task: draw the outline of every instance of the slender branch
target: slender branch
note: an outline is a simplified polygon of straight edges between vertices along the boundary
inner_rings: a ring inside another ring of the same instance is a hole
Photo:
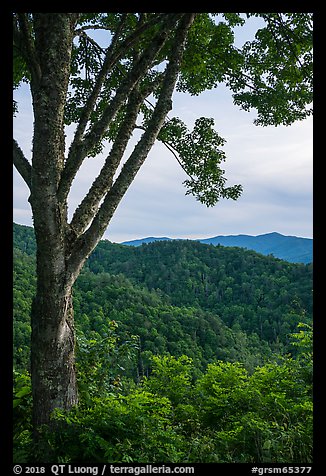
[[[224,73],[231,79],[235,79],[235,81],[239,81],[240,76],[241,77],[242,85],[258,93],[261,91],[262,86],[258,87],[254,85],[256,84],[251,84],[250,81],[252,82],[254,81],[252,77],[242,71],[240,71],[236,73],[229,72]],[[265,83],[264,82],[263,87],[267,90],[272,91],[275,89]]]
[[[189,178],[194,181],[195,180],[193,176],[187,172],[187,171],[180,159],[176,151],[171,144],[165,141],[160,139],[160,140],[174,156],[180,166]]]
[[[23,48],[25,59],[31,73],[32,81],[35,85],[38,85],[41,78],[41,70],[40,66],[35,49],[34,41],[31,34],[29,21],[26,13],[17,13],[20,28],[21,36],[23,43]]]
[[[119,56],[119,58],[139,40],[141,35],[147,30],[159,22],[166,17],[167,19],[170,14],[158,14],[147,22],[145,23],[139,22],[140,26],[133,31],[118,47],[117,53]]]
[[[233,80],[234,78],[237,82],[239,80],[239,76],[241,76],[242,83],[247,87],[255,91],[258,91],[257,87],[252,84],[251,84],[247,81],[252,81],[252,77],[251,77],[247,74],[239,70],[236,74],[232,72],[228,71],[224,74]],[[217,54],[216,58],[220,63],[224,63],[226,68],[230,69],[228,65],[229,64],[225,64],[225,58],[223,58],[223,55],[219,55]],[[234,49],[238,52],[241,51],[237,48]]]
[[[85,52],[86,58],[88,54],[87,49],[87,42],[88,42],[94,46],[96,51],[96,53],[101,64],[102,67],[103,65],[103,60],[101,56],[101,52],[102,54],[106,54],[106,53],[105,49],[104,49],[98,45],[98,43],[84,32],[82,32],[79,36],[80,38],[85,40]]]
[[[252,78],[248,75],[245,73],[241,72],[239,73],[242,77],[243,78],[247,78],[243,80],[243,82],[244,86],[248,87],[248,88],[253,90],[259,92],[258,88],[248,82],[247,81],[247,80],[251,80],[252,82]],[[239,79],[238,75],[233,74],[235,73],[226,73],[226,74],[229,78],[233,78],[237,80]],[[267,88],[272,89],[272,88],[266,85]]]
[[[31,180],[32,168],[30,164],[26,158],[23,152],[19,146],[15,139],[13,139],[13,162],[17,170],[20,174],[26,183],[30,190],[31,192]]]
[[[283,51],[282,50],[282,45],[279,41],[274,30],[274,28],[273,24],[271,20],[272,20],[270,16],[265,16],[265,20],[266,20],[270,31],[274,39],[274,41],[279,52]]]
[[[297,62],[302,68],[302,63],[296,52],[293,47],[293,45],[287,32],[293,33],[283,21],[281,14],[277,13],[273,23],[273,17],[266,15],[264,17],[268,25],[273,37],[277,47],[278,51],[281,52],[284,48],[284,47],[277,37],[273,27],[278,25],[282,31],[287,44],[288,44],[290,50]]]
[[[75,30],[75,36],[79,36],[80,34],[81,33],[87,30],[111,30],[111,27],[103,25],[85,25]]]
[[[106,55],[101,69],[98,75],[93,88],[87,99],[77,127],[75,133],[74,138],[70,150],[73,153],[74,148],[77,148],[84,133],[91,114],[94,108],[96,101],[99,96],[103,83],[109,71],[117,60],[117,55],[112,55],[119,36],[121,32],[122,27],[125,21],[125,17],[124,15],[121,21],[117,28],[110,45],[106,52]],[[103,53],[103,49],[95,42],[98,47]],[[84,33],[85,36],[89,37]]]
[[[103,113],[100,119],[91,129],[84,138],[84,148],[89,152],[102,137],[113,117],[125,101],[130,92],[139,81],[147,72],[155,56],[159,53],[166,41],[168,36],[168,32],[174,22],[169,18],[164,28],[153,38],[151,43],[145,50],[139,59],[134,65],[129,73],[125,77],[117,91],[115,96],[112,101],[112,106],[109,104]]]
[[[121,31],[127,17],[124,15],[121,20],[113,37],[110,45],[107,49],[105,58],[101,69],[95,82],[93,89],[87,99],[75,133],[74,140],[72,146],[80,141],[85,130],[88,121],[97,99],[100,93],[101,88],[107,75],[112,68],[118,61],[128,48],[129,49],[147,29],[156,23],[161,20],[161,15],[159,15],[137,29],[130,35],[119,45],[117,46]],[[103,53],[104,50],[97,45]]]
[[[166,148],[171,152],[177,161],[180,166],[186,174],[190,179],[195,180],[193,176],[189,174],[185,167],[184,166],[178,155],[178,153],[174,147],[168,142],[159,138],[158,139],[159,141],[163,143]],[[138,125],[134,128],[139,129],[145,131],[146,129],[142,126],[138,126]],[[167,121],[164,122],[167,123]]]
[[[293,47],[293,43],[291,41],[287,32],[289,32],[292,34],[293,34],[292,30],[284,23],[282,18],[281,14],[278,13],[277,15],[281,26],[285,35],[285,38],[289,46],[292,53],[298,62],[301,67],[303,66],[301,61],[300,60]]]
[[[13,46],[17,48],[17,49],[21,51],[22,36],[22,32],[19,30],[18,25],[18,18],[16,17],[14,17],[13,26]]]

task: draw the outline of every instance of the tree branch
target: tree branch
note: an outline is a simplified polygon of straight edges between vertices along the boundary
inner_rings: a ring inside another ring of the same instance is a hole
[[[125,101],[131,91],[143,76],[144,77],[152,63],[155,56],[159,53],[166,41],[169,30],[175,22],[176,18],[172,19],[168,18],[165,26],[152,40],[151,44],[146,49],[122,81],[120,86],[116,92],[116,94],[112,101],[112,107],[110,103],[104,111],[100,120],[96,123],[86,135],[83,142],[84,147],[88,153],[103,136],[104,133],[115,114],[120,108]]]
[[[189,174],[184,166],[181,161],[178,155],[175,150],[171,144],[163,140],[160,141],[165,145],[165,146],[173,155],[177,161],[180,166],[189,178],[194,181],[195,180],[193,176]]]
[[[126,162],[114,184],[106,195],[102,204],[88,229],[78,238],[68,261],[68,266],[72,274],[76,273],[99,241],[123,196],[135,177],[141,166],[144,162],[157,137],[166,117],[172,106],[171,100],[180,68],[183,53],[188,30],[194,20],[195,14],[192,13],[188,14],[183,14],[175,34],[174,44],[171,49],[171,57],[166,69],[162,88],[151,119],[144,133]]]
[[[301,61],[297,54],[289,37],[288,32],[290,32],[290,34],[293,34],[292,30],[285,24],[280,13],[277,13],[277,14],[281,28],[282,28],[285,35],[285,38],[291,51],[298,63],[301,67],[303,66]]]
[[[22,49],[26,62],[31,73],[32,82],[36,85],[38,85],[40,81],[42,75],[40,66],[35,49],[34,41],[31,34],[30,29],[30,23],[26,13],[18,13],[17,15],[19,23],[21,35],[22,43]]]
[[[17,170],[24,180],[31,192],[31,178],[32,168],[30,164],[24,155],[18,144],[14,138],[13,141],[13,162]]]
[[[174,147],[168,142],[162,139],[158,138],[159,141],[163,143],[166,148],[170,151],[177,161],[180,166],[186,174],[191,180],[195,180],[193,176],[189,174],[183,164],[179,157],[178,153]],[[142,126],[136,126],[135,128],[145,131],[145,128]]]
[[[126,19],[126,15],[123,16],[114,35],[110,45],[107,49],[105,58],[101,69],[95,82],[93,89],[87,99],[75,133],[73,144],[79,142],[86,128],[87,123],[90,117],[104,81],[108,73],[121,57],[127,49],[131,47],[148,28],[152,26],[160,20],[161,16],[156,17],[144,25],[137,29],[118,46],[118,42],[121,31]],[[102,47],[101,50],[103,52]]]
[[[22,52],[21,43],[22,45],[22,33],[18,27],[18,18],[16,17],[14,17],[13,26],[13,44],[18,50]]]
[[[139,111],[145,95],[149,95],[150,91],[146,91],[141,94],[135,89],[130,95],[125,114],[124,120],[120,125],[118,134],[109,154],[101,171],[93,183],[89,191],[76,210],[73,216],[70,226],[70,230],[73,235],[73,239],[77,238],[87,227],[96,214],[100,202],[111,187],[113,182],[113,178],[120,163],[130,138],[133,132]]]
[[[59,190],[60,201],[64,201],[68,195],[71,184],[76,174],[84,159],[96,144],[100,142],[111,121],[113,120],[116,114],[124,104],[128,96],[134,87],[147,72],[154,58],[162,48],[167,39],[169,30],[173,28],[179,16],[174,14],[173,17],[168,17],[163,28],[157,34],[127,75],[121,83],[115,95],[103,112],[102,116],[92,127],[82,141],[80,136],[81,130],[78,129],[84,129],[86,124],[82,126],[80,121],[73,143],[70,148],[67,160],[62,175]],[[87,107],[91,107],[89,103]]]

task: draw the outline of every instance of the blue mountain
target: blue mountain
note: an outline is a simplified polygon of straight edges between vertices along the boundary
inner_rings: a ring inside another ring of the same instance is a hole
[[[255,236],[242,234],[236,235],[224,235],[216,236],[211,238],[194,240],[207,244],[237,247],[253,250],[264,255],[271,255],[284,260],[295,263],[303,263],[307,264],[313,261],[313,239],[291,236],[286,236],[276,232],[269,233]],[[147,238],[129,241],[122,243],[131,246],[138,246],[156,241],[160,241],[171,240],[171,238],[165,237],[156,238],[154,237],[147,237]]]

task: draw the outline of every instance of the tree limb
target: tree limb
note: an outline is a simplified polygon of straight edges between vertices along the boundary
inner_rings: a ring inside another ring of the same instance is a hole
[[[70,225],[70,229],[73,235],[77,238],[85,230],[95,215],[97,211],[100,202],[112,185],[114,176],[122,158],[130,138],[133,132],[139,111],[145,95],[147,95],[151,92],[146,91],[141,94],[135,89],[130,95],[123,122],[121,123],[117,137],[105,162],[100,173],[93,183],[89,191],[76,210],[74,214]]]
[[[285,24],[280,13],[277,13],[277,16],[282,29],[285,35],[285,38],[291,51],[298,63],[301,67],[303,66],[301,61],[296,52],[294,48],[288,33],[293,34],[293,33],[289,27]]]
[[[40,81],[42,75],[40,66],[35,49],[34,41],[31,34],[29,21],[26,13],[18,13],[17,15],[19,23],[21,35],[22,42],[22,46],[24,54],[25,59],[31,73],[32,82],[36,85],[38,85]]]
[[[86,126],[94,107],[96,101],[99,96],[102,85],[108,73],[121,57],[127,49],[131,47],[147,29],[155,24],[161,19],[161,15],[154,18],[146,24],[138,28],[119,45],[118,44],[119,36],[126,19],[126,15],[123,16],[113,37],[110,45],[107,49],[105,58],[101,69],[95,82],[93,89],[87,99],[75,133],[73,144],[79,142],[85,130]]]
[[[174,147],[168,142],[162,139],[158,138],[159,141],[162,142],[165,147],[170,151],[177,161],[180,166],[186,174],[191,180],[195,180],[193,176],[189,174],[183,164],[179,157],[178,153]],[[136,126],[135,128],[145,131],[145,128],[142,126]]]
[[[17,170],[24,180],[31,192],[31,178],[32,168],[30,164],[26,158],[25,157],[22,150],[21,149],[15,139],[13,139],[13,162]]]
[[[125,77],[112,100],[112,106],[109,104],[103,113],[99,121],[97,121],[86,135],[83,142],[84,148],[89,152],[102,137],[114,115],[125,101],[132,89],[147,72],[150,67],[155,56],[159,53],[166,41],[169,31],[177,19],[174,17],[173,19],[168,18],[165,25],[153,39],[150,45],[145,50]]]
[[[173,155],[177,161],[180,166],[186,174],[191,180],[195,180],[193,176],[189,174],[184,166],[181,161],[176,151],[171,144],[163,140],[160,141],[165,145],[165,146]]]
[[[160,51],[167,40],[168,34],[175,24],[179,15],[173,15],[172,18],[168,17],[163,28],[159,31],[150,44],[145,50],[121,83],[115,95],[103,112],[101,117],[91,128],[82,141],[80,134],[85,125],[81,126],[80,122],[74,139],[71,145],[68,156],[62,175],[59,190],[60,201],[64,201],[68,195],[71,184],[76,174],[84,159],[90,152],[95,145],[100,142],[111,121],[113,120],[116,114],[124,104],[128,96],[134,87],[147,72],[154,58]],[[86,107],[92,107],[89,103]]]

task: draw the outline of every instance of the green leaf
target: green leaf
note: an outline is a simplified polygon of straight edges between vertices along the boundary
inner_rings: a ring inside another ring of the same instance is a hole
[[[25,396],[29,394],[31,394],[31,388],[28,386],[21,388],[20,390],[16,392],[15,397],[19,399],[20,399]]]

